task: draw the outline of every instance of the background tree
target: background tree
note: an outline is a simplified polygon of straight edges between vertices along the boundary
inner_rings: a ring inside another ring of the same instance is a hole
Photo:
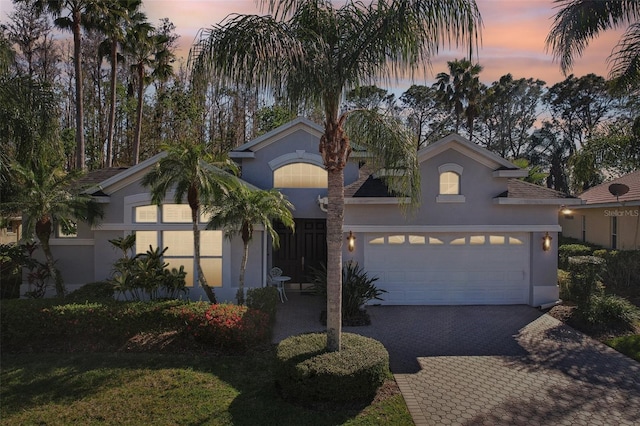
[[[438,96],[436,88],[422,85],[411,85],[400,97],[401,104],[404,108],[404,113],[407,117],[409,126],[413,129],[418,139],[419,145],[421,147],[439,139],[449,133],[448,129],[452,128],[451,121],[448,116],[447,111],[438,100]]]
[[[198,221],[201,207],[220,199],[231,188],[236,185],[233,176],[217,167],[231,168],[235,167],[229,160],[214,157],[206,152],[202,145],[188,142],[182,142],[174,146],[164,145],[164,149],[167,153],[142,179],[143,186],[150,188],[153,203],[161,205],[169,192],[174,191],[174,203],[181,204],[185,197],[191,210],[192,227],[194,238],[194,253],[197,270],[197,280],[206,293],[212,303],[217,303],[213,288],[209,286],[201,266],[200,257],[200,232]]]
[[[244,248],[240,271],[238,292],[236,297],[238,304],[244,304],[244,296],[245,274],[249,251],[249,245],[252,240],[255,225],[261,225],[270,237],[275,248],[279,248],[279,236],[273,225],[275,220],[292,229],[296,226],[291,211],[295,207],[276,189],[268,190],[252,189],[242,184],[220,198],[217,203],[206,207],[206,211],[211,213],[211,219],[207,225],[207,229],[224,229],[226,237],[230,238],[238,234],[242,239]]]
[[[268,16],[242,15],[234,16],[206,31],[195,49],[193,64],[196,75],[271,90],[291,102],[292,106],[308,105],[320,107],[324,114],[324,133],[321,137],[320,150],[328,175],[327,245],[328,249],[327,349],[331,351],[341,350],[341,292],[344,192],[344,169],[351,153],[350,139],[356,140],[372,154],[371,163],[403,170],[401,178],[404,188],[393,187],[416,200],[419,196],[416,158],[417,144],[413,135],[396,120],[373,111],[358,110],[341,112],[340,106],[347,91],[359,86],[370,84],[377,78],[385,80],[402,75],[404,71],[426,67],[433,53],[449,42],[473,46],[481,19],[474,0],[450,0],[434,2],[396,0],[384,0],[368,4],[349,1],[337,9],[330,1],[262,0],[260,4],[272,14]]]
[[[455,132],[459,133],[460,127],[464,120],[466,124],[469,140],[473,139],[473,125],[475,118],[479,115],[478,105],[482,87],[479,79],[479,75],[483,68],[478,64],[473,64],[469,59],[462,59],[447,62],[450,73],[441,72],[436,77],[435,87],[437,87],[439,97],[444,104],[448,106],[453,113],[455,118]]]
[[[85,158],[83,90],[82,49],[81,51],[82,37],[81,26],[87,22],[87,15],[97,14],[106,4],[98,0],[35,0],[35,4],[38,10],[42,11],[46,10],[55,18],[54,22],[57,27],[62,29],[71,31],[73,35],[73,51],[75,78],[75,103],[76,151],[76,161],[75,165],[77,169],[82,170],[86,169]],[[14,0],[18,3],[23,2],[29,3],[33,0]]]
[[[40,164],[30,168],[12,164],[12,176],[19,184],[19,192],[14,200],[0,204],[0,208],[4,214],[22,214],[23,234],[22,239],[28,240],[34,236],[38,239],[44,253],[50,276],[54,278],[56,293],[58,297],[64,297],[66,290],[62,276],[55,266],[55,260],[49,242],[51,236],[55,231],[56,226],[65,227],[69,229],[74,228],[79,220],[91,224],[102,215],[101,207],[89,195],[83,194],[73,189],[73,182],[79,177],[79,173],[67,173],[58,168],[52,169],[47,165]]]

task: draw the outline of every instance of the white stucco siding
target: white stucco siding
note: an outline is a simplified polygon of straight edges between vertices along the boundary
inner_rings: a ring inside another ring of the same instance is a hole
[[[378,277],[377,286],[385,291],[383,304],[401,305],[504,304],[530,304],[530,246],[528,233],[396,233],[379,234],[368,233],[365,237],[364,248],[365,269],[369,275]]]

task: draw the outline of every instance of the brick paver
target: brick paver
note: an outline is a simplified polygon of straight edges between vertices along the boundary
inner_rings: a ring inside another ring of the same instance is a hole
[[[470,306],[440,307],[396,306],[392,307],[370,307],[372,326],[343,329],[375,338],[383,343],[390,353],[391,367],[415,423],[421,425],[640,425],[640,364],[529,306]],[[323,330],[316,321],[320,305],[311,296],[295,296],[279,310],[274,341],[299,332]]]

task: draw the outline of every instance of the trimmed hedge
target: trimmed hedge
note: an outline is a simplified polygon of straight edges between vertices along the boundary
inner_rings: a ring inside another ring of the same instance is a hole
[[[569,265],[569,258],[577,256],[588,256],[592,254],[595,249],[591,247],[583,244],[567,244],[559,246],[558,251],[558,267],[561,269],[568,269]]]
[[[390,375],[388,352],[380,342],[370,338],[350,333],[342,333],[342,346],[340,352],[326,352],[326,333],[311,333],[291,337],[279,342],[276,353],[276,380],[284,398],[302,403],[364,401],[374,396],[377,390]]]
[[[580,311],[580,315],[584,320],[590,324],[613,328],[620,328],[629,330],[633,330],[635,322],[640,318],[640,312],[638,308],[625,299],[621,297],[613,295],[595,295],[586,308]]]
[[[252,288],[248,289],[246,293],[246,300],[245,302],[247,307],[261,311],[267,314],[271,323],[274,324],[275,322],[278,303],[278,291],[276,287],[272,286],[266,286],[268,287]]]
[[[119,350],[134,336],[146,333],[176,332],[195,341],[206,343],[211,350],[226,351],[244,351],[263,344],[268,340],[271,331],[268,316],[260,311],[234,305],[212,305],[206,302],[188,302],[175,300],[150,302],[134,302],[110,301],[75,303],[57,299],[4,300],[0,304],[0,344],[4,352],[62,352],[83,350],[104,351]]]
[[[627,250],[623,251],[615,250],[600,249],[593,252],[593,255],[604,259],[606,263],[606,268],[603,272],[602,277],[603,281],[607,287],[611,288],[624,289],[634,288],[640,290],[640,250]]]

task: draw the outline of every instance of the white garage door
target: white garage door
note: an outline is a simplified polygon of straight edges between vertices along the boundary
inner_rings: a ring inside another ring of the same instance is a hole
[[[376,285],[386,291],[382,304],[403,305],[512,304],[529,304],[529,235],[525,233],[395,233],[391,234],[367,234],[365,240],[365,269],[369,275],[379,277]]]

